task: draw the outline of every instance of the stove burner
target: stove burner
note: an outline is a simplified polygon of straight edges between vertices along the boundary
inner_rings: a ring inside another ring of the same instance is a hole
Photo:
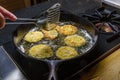
[[[89,20],[94,24],[95,24],[98,30],[103,33],[107,33],[110,32],[115,33],[120,31],[120,15],[115,11],[111,11],[107,10],[103,7],[101,8],[100,8],[94,11],[94,13],[90,15],[88,14],[83,15],[83,17],[87,18]]]

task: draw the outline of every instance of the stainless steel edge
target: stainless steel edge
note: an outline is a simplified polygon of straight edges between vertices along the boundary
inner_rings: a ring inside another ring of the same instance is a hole
[[[21,71],[17,66],[14,61],[7,53],[4,49],[3,46],[0,46],[0,80],[28,80],[26,78]]]
[[[102,2],[106,4],[120,9],[120,0],[102,0]]]

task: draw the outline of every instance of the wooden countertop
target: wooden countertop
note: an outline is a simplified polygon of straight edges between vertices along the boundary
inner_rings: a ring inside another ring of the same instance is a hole
[[[106,53],[105,53],[104,57],[106,55],[108,56],[103,59],[98,63],[89,69],[88,70],[80,79],[81,80],[120,80],[120,44],[118,44],[118,45]]]

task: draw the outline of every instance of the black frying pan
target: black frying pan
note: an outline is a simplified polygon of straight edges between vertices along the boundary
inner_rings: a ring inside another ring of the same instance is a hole
[[[74,58],[65,60],[39,60],[35,58],[29,56],[23,52],[20,48],[20,42],[23,38],[26,33],[27,32],[32,28],[36,26],[34,25],[23,25],[19,26],[15,32],[13,33],[13,37],[15,45],[20,54],[26,58],[39,61],[45,62],[47,65],[48,63],[48,65],[50,69],[50,73],[48,79],[49,80],[57,80],[57,76],[56,71],[58,67],[59,64],[64,62],[65,61],[69,61],[69,62],[75,59],[80,58],[84,55],[89,53],[93,48],[94,50],[94,47],[96,44],[98,37],[98,35],[94,25],[89,21],[86,20],[81,17],[79,17],[69,13],[61,12],[60,22],[61,21],[71,21],[76,23],[81,25],[80,26],[80,27],[88,32],[92,38],[92,42],[94,43],[92,43],[90,48],[84,53]]]

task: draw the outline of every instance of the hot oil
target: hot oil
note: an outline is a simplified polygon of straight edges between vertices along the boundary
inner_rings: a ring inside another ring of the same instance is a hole
[[[54,60],[58,59],[55,55],[56,52],[58,48],[63,46],[67,46],[64,41],[64,40],[66,36],[62,35],[59,31],[58,33],[59,33],[57,38],[53,39],[54,40],[49,40],[45,38],[43,38],[43,39],[39,41],[34,43],[30,43],[26,41],[23,39],[20,41],[19,45],[19,49],[24,53],[29,55],[29,50],[32,46],[40,44],[44,44],[48,45],[52,48],[53,52],[54,55],[50,58],[48,59],[52,60],[50,59]],[[58,24],[60,27],[67,24],[75,26],[79,29],[78,30],[76,34],[77,34],[85,38],[86,42],[85,45],[84,45],[80,47],[74,47],[72,48],[76,48],[75,49],[79,54],[80,55],[86,53],[90,48],[91,50],[91,48],[93,45],[94,41],[92,37],[86,30],[81,28],[82,25],[74,23],[75,22],[59,22]],[[43,26],[39,28],[37,27],[35,27],[29,30],[28,32],[31,31],[41,31],[42,28],[43,30]]]

